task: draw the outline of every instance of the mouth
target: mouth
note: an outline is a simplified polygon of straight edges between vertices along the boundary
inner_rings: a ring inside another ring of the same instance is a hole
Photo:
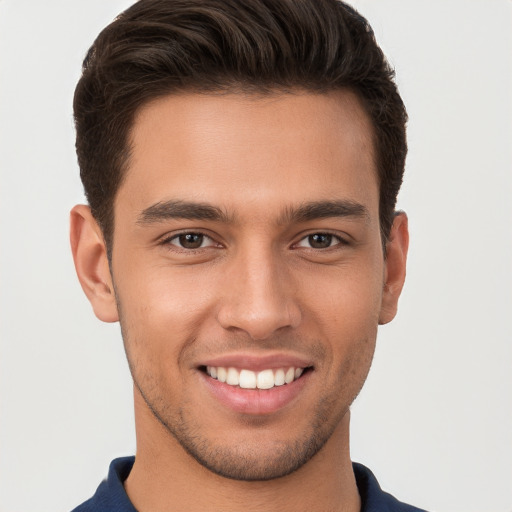
[[[267,362],[268,366],[260,361],[259,364],[251,364],[247,361],[248,369],[242,361],[232,361],[227,365],[219,365],[220,361],[199,367],[199,374],[203,376],[202,380],[213,397],[220,404],[234,412],[252,416],[269,415],[278,412],[296,401],[302,394],[313,373],[314,367],[291,361],[278,363],[282,366]]]
[[[270,368],[259,371],[255,371],[248,369],[239,369],[234,367],[214,366],[203,366],[201,370],[214,379],[229,386],[238,387],[242,389],[249,389],[268,390],[275,387],[284,386],[292,383],[301,377],[306,372],[311,370],[311,367],[301,367],[287,366],[279,368]]]

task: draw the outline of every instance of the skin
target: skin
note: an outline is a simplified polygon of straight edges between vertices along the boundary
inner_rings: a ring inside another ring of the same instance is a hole
[[[132,155],[128,171],[116,197],[113,252],[110,268],[101,232],[86,206],[80,204],[71,211],[72,247],[79,279],[99,319],[120,322],[134,384],[137,448],[136,463],[124,486],[138,511],[207,510],[279,510],[358,511],[360,503],[349,454],[349,407],[365,381],[374,351],[378,325],[393,319],[404,280],[408,237],[406,215],[396,215],[384,258],[379,226],[379,194],[371,140],[371,124],[354,94],[344,91],[318,95],[298,92],[263,96],[182,94],[166,97],[143,107],[136,117],[131,135]],[[242,412],[220,402],[210,391],[203,362],[228,356],[250,361],[297,358],[309,365],[298,392],[283,406],[272,412]],[[216,218],[182,218],[199,209],[197,205],[210,205],[223,214]],[[184,233],[194,234],[200,248],[183,247]],[[323,205],[325,213],[314,212],[304,216],[304,204]],[[176,204],[192,203],[187,211],[176,218]]]

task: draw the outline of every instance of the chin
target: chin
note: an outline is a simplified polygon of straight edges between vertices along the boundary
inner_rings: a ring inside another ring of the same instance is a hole
[[[290,441],[285,443],[275,443],[267,448],[262,448],[260,444],[255,441],[252,446],[242,442],[239,446],[219,447],[211,447],[206,440],[181,436],[178,440],[183,448],[201,465],[216,475],[233,480],[244,481],[266,481],[284,477],[296,471],[310,460],[324,445],[327,440],[314,434],[309,436],[307,440]]]
[[[160,421],[188,454],[202,466],[218,476],[239,481],[266,481],[284,477],[296,471],[310,461],[323,447],[333,435],[345,414],[340,414],[341,418],[333,417],[328,414],[332,410],[330,401],[326,401],[318,409],[312,422],[300,428],[298,424],[288,438],[282,438],[283,426],[277,432],[265,422],[259,428],[252,423],[251,428],[252,432],[246,432],[236,440],[236,431],[227,433],[226,438],[221,440],[213,431],[210,436],[204,426],[190,427],[193,422],[187,421],[185,409],[181,409],[179,422]]]

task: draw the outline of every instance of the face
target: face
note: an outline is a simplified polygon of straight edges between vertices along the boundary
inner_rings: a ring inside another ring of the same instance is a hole
[[[127,175],[116,196],[112,280],[128,359],[142,407],[172,442],[176,441],[202,465],[225,477],[247,480],[276,478],[290,473],[308,461],[333,436],[340,436],[349,407],[363,385],[373,356],[378,322],[389,321],[398,295],[389,298],[388,267],[383,255],[379,226],[379,195],[371,142],[371,125],[354,95],[347,92],[324,94],[277,94],[268,96],[220,95],[177,95],[160,99],[142,109],[135,121],[131,139],[133,150]]]

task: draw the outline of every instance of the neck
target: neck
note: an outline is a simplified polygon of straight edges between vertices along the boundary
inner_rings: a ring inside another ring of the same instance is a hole
[[[141,406],[136,399],[137,449],[136,462],[125,484],[126,492],[138,512],[164,512],[205,510],[229,512],[242,510],[249,512],[278,510],[282,512],[312,511],[333,512],[360,512],[360,501],[349,453],[349,411],[344,417],[322,449],[298,470],[287,476],[265,481],[241,481],[228,479],[217,475],[205,468],[189,455],[149,411],[137,411]]]

